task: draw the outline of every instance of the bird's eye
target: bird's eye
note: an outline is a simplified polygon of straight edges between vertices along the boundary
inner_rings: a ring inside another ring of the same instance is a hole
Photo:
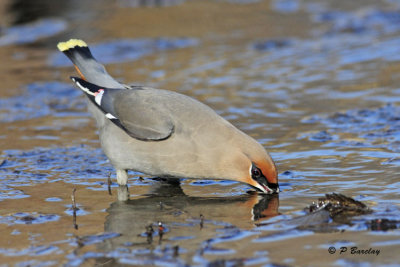
[[[256,167],[252,169],[252,175],[254,178],[258,178],[261,177],[262,173],[260,169]]]

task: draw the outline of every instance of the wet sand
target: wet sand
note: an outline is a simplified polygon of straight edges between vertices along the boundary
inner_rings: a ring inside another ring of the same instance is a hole
[[[0,66],[0,178],[0,263],[11,266],[28,266],[159,265],[228,265],[347,266],[395,264],[399,262],[399,230],[373,231],[366,226],[369,221],[377,219],[399,220],[399,193],[400,109],[399,105],[400,33],[399,6],[389,1],[306,1],[250,1],[246,3],[211,1],[187,1],[166,7],[129,7],[130,1],[66,3],[60,8],[48,1],[38,3],[46,15],[67,22],[67,29],[48,37],[38,37],[34,41],[0,46],[0,56],[3,60]],[[68,77],[76,74],[73,68],[54,63],[57,42],[72,37],[83,38],[91,45],[100,47],[96,56],[100,60],[119,56],[117,62],[107,64],[108,71],[123,82],[165,88],[189,95],[207,104],[234,124],[258,140],[270,151],[278,166],[282,191],[277,198],[264,198],[248,193],[248,186],[226,181],[197,181],[186,179],[181,181],[182,190],[162,184],[138,173],[130,172],[130,202],[117,202],[117,184],[112,184],[112,195],[108,195],[107,178],[110,172],[115,183],[113,169],[100,149],[94,122],[86,110],[85,98],[71,85]],[[324,233],[286,228],[284,224],[269,223],[305,215],[303,209],[325,194],[333,192],[343,193],[367,204],[374,212],[350,219],[352,223],[339,226],[335,232]],[[5,1],[0,6],[4,28],[16,27],[13,23],[34,12],[25,4],[25,9],[10,13],[9,7],[15,1]],[[149,49],[140,48],[135,60],[125,60],[137,46],[137,37],[150,39]],[[76,191],[78,229],[74,229],[71,202],[73,187]],[[380,250],[380,254],[351,254],[351,247]],[[146,235],[146,228],[151,223],[155,231],[151,243]],[[166,230],[159,243],[158,221],[162,221]],[[189,38],[195,42],[182,48],[178,44]],[[124,38],[129,40],[125,51],[119,50]],[[333,255],[327,251],[332,245],[337,251]],[[348,247],[348,252],[340,254],[340,247]],[[168,49],[162,47],[168,41]]]

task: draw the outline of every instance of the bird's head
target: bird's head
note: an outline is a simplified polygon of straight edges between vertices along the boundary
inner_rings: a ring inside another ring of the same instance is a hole
[[[280,189],[279,190],[277,170],[272,158],[268,154],[268,157],[262,160],[252,161],[250,166],[248,168],[248,175],[246,178],[246,182],[250,185],[263,193],[268,194],[275,193],[279,193]]]
[[[254,142],[245,149],[241,150],[241,153],[236,154],[237,156],[235,161],[234,161],[236,173],[239,175],[237,180],[241,182],[246,183],[261,192],[265,194],[279,193],[278,176],[277,169],[274,162],[271,157],[260,144]]]

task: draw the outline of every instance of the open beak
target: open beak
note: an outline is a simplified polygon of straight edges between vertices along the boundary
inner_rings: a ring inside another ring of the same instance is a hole
[[[269,183],[265,184],[261,183],[257,183],[254,187],[252,184],[252,187],[256,189],[260,192],[264,194],[268,194],[279,193],[280,191],[279,185],[274,183]]]

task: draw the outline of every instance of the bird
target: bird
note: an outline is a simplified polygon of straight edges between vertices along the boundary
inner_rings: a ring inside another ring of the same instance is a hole
[[[99,134],[100,143],[103,151],[115,169],[117,182],[121,186],[126,186],[128,178],[127,171],[131,170],[151,176],[178,179],[183,178],[198,179],[231,180],[247,184],[263,194],[279,193],[278,174],[275,163],[266,149],[253,138],[243,132],[219,115],[210,107],[191,97],[173,91],[141,86],[132,86],[120,83],[109,74],[101,63],[94,58],[86,42],[79,39],[72,39],[57,44],[58,49],[66,55],[72,62],[80,77],[71,77],[75,86],[82,90],[88,99],[88,109],[95,119]]]

